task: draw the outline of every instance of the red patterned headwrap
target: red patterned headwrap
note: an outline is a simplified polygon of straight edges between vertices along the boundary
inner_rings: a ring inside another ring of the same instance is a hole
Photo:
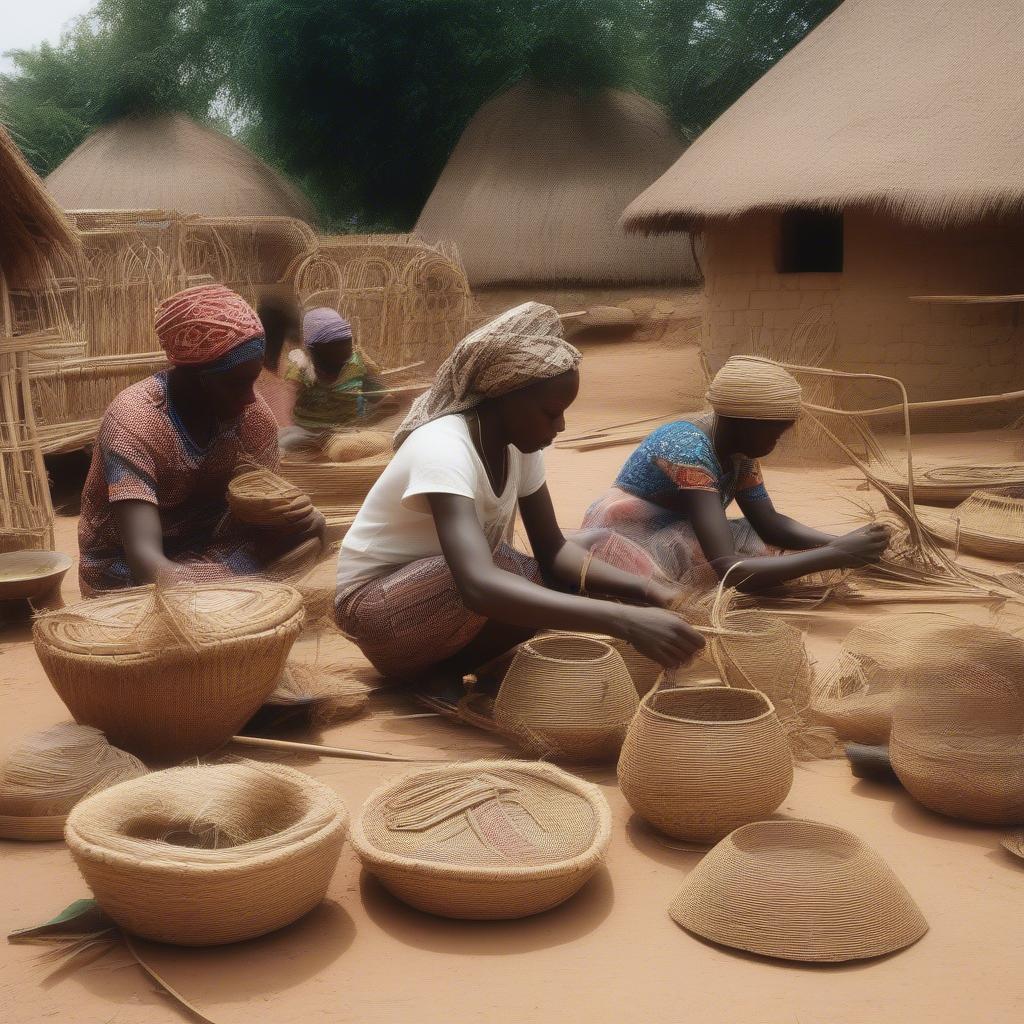
[[[222,285],[211,284],[193,287],[177,293],[159,304],[155,312],[155,331],[169,361],[175,365],[201,365],[213,362],[243,343],[264,334],[264,329],[255,311],[235,292]]]

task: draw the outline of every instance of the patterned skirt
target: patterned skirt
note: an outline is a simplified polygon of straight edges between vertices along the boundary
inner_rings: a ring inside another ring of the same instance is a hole
[[[468,610],[463,603],[450,569],[443,555],[412,562],[385,576],[368,581],[350,593],[341,595],[336,604],[336,621],[341,631],[358,646],[370,662],[383,676],[400,678],[412,676],[455,655],[470,643],[484,627],[488,619]],[[543,581],[538,562],[503,542],[492,554],[496,567],[543,585]]]

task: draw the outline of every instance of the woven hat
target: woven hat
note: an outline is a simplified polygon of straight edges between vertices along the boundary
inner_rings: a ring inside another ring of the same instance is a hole
[[[352,843],[363,864],[392,894],[418,909],[445,917],[492,920],[524,917],[554,908],[576,893],[600,867],[610,842],[611,812],[601,790],[548,764],[485,760],[430,769],[382,786],[369,797],[353,827]]]
[[[163,300],[155,310],[155,333],[170,362],[175,365],[200,365],[212,363],[249,340],[263,336],[263,326],[256,313],[237,293],[220,284],[203,284],[183,290]]]
[[[714,842],[743,823],[771,814],[789,794],[793,778],[793,761],[787,740],[769,699],[759,692],[721,687],[694,687],[652,691],[642,701],[623,744],[618,766],[619,787],[634,811],[656,828],[670,836],[696,842]]]
[[[281,525],[284,516],[312,507],[310,497],[293,484],[267,469],[260,468],[241,473],[230,481],[228,488],[228,502],[232,515],[242,523],[260,527]]]
[[[338,861],[347,825],[347,811],[335,792],[305,774],[284,766],[245,762],[168,769],[110,788],[81,802],[69,815],[65,836],[75,862],[104,912],[127,931],[151,940],[190,946],[218,945],[255,937],[290,924],[322,902]]]
[[[806,820],[773,820],[753,823],[737,829],[709,851],[691,873],[669,909],[670,916],[684,928],[711,941],[766,956],[813,962],[836,962],[880,956],[911,945],[929,928],[914,900],[882,858],[847,830]]]
[[[629,723],[639,706],[636,689],[620,655],[605,643],[587,635],[566,633],[536,637],[520,645],[494,701],[494,718],[497,725],[535,755],[573,762],[595,762],[609,760],[617,756]]]
[[[98,729],[71,723],[62,723],[23,738],[0,767],[0,838],[39,841],[62,839],[67,814],[77,802],[90,794],[122,781],[146,774],[147,766],[130,754],[110,745]]]
[[[56,552],[32,550],[21,550],[0,553],[0,600],[30,600],[46,596],[58,588],[73,561],[67,555]]]
[[[83,602],[37,618],[33,630],[34,647],[54,688],[78,722],[99,727],[113,744],[147,759],[170,761],[205,753],[220,747],[246,722],[274,688],[304,619],[300,593],[287,585],[249,579],[243,582],[160,589],[149,587]]]
[[[779,365],[767,360],[749,356],[739,355],[730,357],[713,379],[707,395],[708,400],[717,414],[733,418],[778,421],[794,421],[800,416],[802,395],[801,387],[794,377]]]

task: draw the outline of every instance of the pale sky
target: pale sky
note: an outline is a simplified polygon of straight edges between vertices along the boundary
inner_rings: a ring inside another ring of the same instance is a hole
[[[72,19],[89,11],[94,5],[94,0],[0,0],[0,54],[11,49],[28,49],[44,41],[57,42],[63,27]],[[0,72],[10,72],[13,64],[6,58],[0,55]]]

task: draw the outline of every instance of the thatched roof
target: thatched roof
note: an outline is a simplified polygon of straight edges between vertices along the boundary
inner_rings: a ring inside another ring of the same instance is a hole
[[[803,205],[837,209],[857,205],[885,209],[904,220],[935,224],[967,221],[1018,210],[1024,196],[1024,4],[1019,0],[988,0],[974,4],[951,0],[847,0],[717,120],[664,175],[628,207],[623,222],[634,231],[672,231],[758,209]]]
[[[621,284],[674,282],[696,278],[689,239],[640,239],[627,237],[617,223],[626,204],[677,159],[684,147],[661,108],[638,95],[606,89],[589,98],[523,82],[485,104],[468,124],[420,217],[414,231],[429,242],[452,241],[457,245],[472,285],[542,283]]]
[[[154,209],[207,216],[283,216],[312,221],[312,209],[297,189],[238,142],[179,113],[147,118],[126,118],[96,130],[45,179],[53,198],[66,210]]]
[[[0,269],[11,283],[30,283],[41,271],[42,261],[46,259],[49,247],[55,245],[70,251],[78,246],[77,237],[71,224],[47,192],[42,182],[29,165],[17,145],[5,129],[0,125]]]

